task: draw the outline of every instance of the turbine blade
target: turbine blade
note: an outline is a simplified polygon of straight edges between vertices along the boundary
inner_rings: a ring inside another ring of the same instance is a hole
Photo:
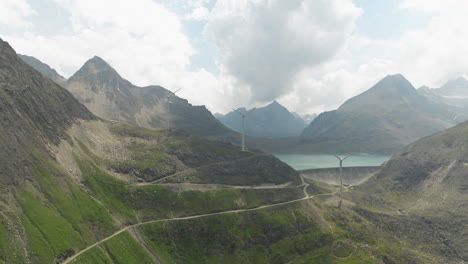
[[[245,118],[246,115],[235,109],[232,109],[243,117]]]

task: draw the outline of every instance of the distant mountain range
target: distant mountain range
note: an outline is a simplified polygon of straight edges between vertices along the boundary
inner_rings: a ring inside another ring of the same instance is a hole
[[[458,123],[467,120],[468,120],[468,82],[464,77],[460,77],[449,81],[441,87],[436,89],[432,89],[426,86],[419,88],[418,91],[420,94],[433,101],[438,103],[442,103],[456,108],[454,117]]]
[[[247,110],[246,108],[240,108],[236,110],[239,112],[232,111],[225,115],[217,114],[215,117],[219,120],[226,126],[231,129],[240,132],[242,131],[242,118],[238,112],[246,114],[247,116],[245,120],[245,134],[253,137],[268,138],[293,137],[298,137],[306,126],[305,121],[301,118],[288,111],[284,106],[275,101],[264,107]]]
[[[107,120],[121,121],[129,124],[143,127],[161,129],[182,129],[199,136],[215,137],[232,133],[231,131],[214,118],[212,114],[203,106],[192,106],[187,100],[179,98],[170,91],[160,86],[139,87],[122,78],[108,63],[101,58],[96,56],[88,61],[71,77],[67,80],[59,75],[47,65],[32,57],[22,56],[25,61],[37,70],[58,83],[68,90],[95,115]]]
[[[247,113],[246,126],[247,142],[249,146],[272,152],[291,153],[394,153],[406,145],[420,138],[450,127],[468,118],[468,81],[462,78],[450,81],[439,89],[423,87],[417,90],[401,75],[392,75],[385,78],[367,91],[346,101],[339,109],[323,113],[316,118],[312,115],[302,117],[296,113],[292,113],[276,101],[262,108],[247,109],[241,108],[236,110]],[[144,127],[162,129],[182,129],[197,135],[239,144],[240,135],[234,131],[241,132],[241,117],[234,111],[224,115],[218,114],[214,116],[203,106],[193,106],[185,100],[173,95],[169,90],[159,86],[138,87],[121,77],[109,64],[99,57],[95,57],[86,62],[68,81],[47,65],[32,57],[22,55],[21,58],[43,74],[66,88],[82,103],[95,114],[104,119],[118,121],[120,112],[120,118],[123,122]]]
[[[299,149],[316,149],[325,152],[339,152],[354,153],[358,152],[385,153],[391,153],[420,138],[448,128],[456,124],[453,119],[456,109],[448,105],[427,98],[418,93],[416,89],[401,75],[392,75],[386,77],[370,89],[363,93],[348,100],[339,109],[320,114],[304,131],[301,136],[302,140]]]

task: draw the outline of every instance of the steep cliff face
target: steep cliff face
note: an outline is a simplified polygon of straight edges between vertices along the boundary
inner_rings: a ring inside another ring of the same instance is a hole
[[[29,158],[36,152],[45,153],[45,144],[58,142],[67,136],[65,130],[78,120],[90,120],[96,118],[67,91],[29,66],[19,58],[9,44],[0,39],[0,117],[1,121],[0,132],[0,159],[3,164],[0,179],[4,183],[10,183],[24,180],[30,163]]]

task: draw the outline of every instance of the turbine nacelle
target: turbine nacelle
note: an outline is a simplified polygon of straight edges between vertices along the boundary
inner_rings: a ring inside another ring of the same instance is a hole
[[[180,88],[178,89],[177,90],[173,92],[174,91],[167,90],[171,93],[168,95],[167,94],[166,100],[168,103],[172,103],[171,99],[170,101],[171,97],[176,96],[175,94],[183,88]]]

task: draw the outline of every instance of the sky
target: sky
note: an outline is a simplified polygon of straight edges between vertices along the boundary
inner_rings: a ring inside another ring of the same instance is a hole
[[[139,86],[160,85],[170,90],[183,89],[177,94],[195,105],[206,105],[212,112],[226,113],[233,108],[262,106],[276,100],[292,111],[302,114],[318,113],[335,109],[348,99],[368,89],[386,75],[401,73],[417,88],[421,86],[439,87],[449,80],[468,74],[468,2],[453,0],[201,0],[0,0],[0,38],[9,42],[18,53],[33,56],[48,64],[66,78],[70,77],[89,59],[96,55],[107,61],[125,78]]]

